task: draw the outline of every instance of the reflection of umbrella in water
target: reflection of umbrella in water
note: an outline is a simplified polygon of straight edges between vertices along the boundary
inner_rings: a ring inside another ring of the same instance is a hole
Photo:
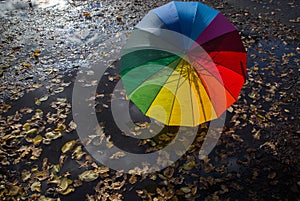
[[[178,126],[194,126],[219,117],[228,107],[236,101],[245,79],[246,69],[246,52],[237,30],[220,12],[198,2],[171,2],[149,12],[135,28],[123,50],[121,69],[121,76],[129,99],[146,115],[167,125]]]

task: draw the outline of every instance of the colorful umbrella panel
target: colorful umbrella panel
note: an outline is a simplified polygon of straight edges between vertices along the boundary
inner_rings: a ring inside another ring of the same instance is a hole
[[[234,26],[218,11],[198,2],[171,2],[165,5],[150,11],[136,27],[127,42],[122,56],[121,75],[128,97],[144,114],[167,125],[182,126],[195,126],[219,117],[226,109],[236,101],[245,80],[246,72],[246,52],[239,35]]]

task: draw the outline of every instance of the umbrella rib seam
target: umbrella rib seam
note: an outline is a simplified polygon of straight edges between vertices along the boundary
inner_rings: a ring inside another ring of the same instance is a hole
[[[233,95],[228,89],[223,82],[222,82],[218,79],[211,73],[207,70],[205,68],[204,70],[209,73],[212,77],[215,77],[218,82],[223,86],[227,93],[228,92],[232,98],[236,100],[236,99]],[[209,94],[208,95],[211,101],[211,98]],[[202,80],[201,82],[203,83]]]
[[[205,42],[201,44],[198,44],[202,47],[208,44],[208,43],[212,43],[212,41],[218,39],[216,38],[225,37],[223,36],[227,35],[237,32],[238,34],[238,32],[235,28],[235,30],[230,31],[222,34],[214,38],[210,39],[210,40]],[[200,33],[199,38],[201,35]],[[198,37],[196,40],[197,42]],[[224,40],[226,39],[221,39]]]
[[[209,71],[207,69],[203,68],[203,70],[205,70],[208,74],[209,72],[209,76],[210,75],[215,78],[216,78],[216,79],[224,88],[230,95],[233,99],[236,99],[234,95],[230,92],[224,84],[223,82],[222,82]],[[201,76],[201,74],[196,71],[199,76]],[[241,74],[236,73],[238,72],[232,71],[233,72],[239,75]],[[223,65],[218,64],[221,66]],[[228,69],[227,67],[226,69]]]
[[[217,116],[218,116],[216,111],[217,111],[212,101],[211,97],[208,92],[205,94],[207,94],[207,98],[208,97],[213,108],[213,110],[216,115]],[[201,78],[199,76],[199,79],[206,91],[207,91],[208,91],[206,86],[203,82]],[[206,117],[205,120],[206,122]]]
[[[220,63],[213,60],[213,58],[217,56],[215,54],[212,58],[211,56],[212,59],[211,59],[213,62],[214,63],[224,67],[240,75],[240,73],[234,70],[227,67],[228,66],[223,65]],[[213,52],[217,52],[215,53],[220,52],[235,52],[240,53],[236,51],[211,51]],[[210,61],[210,59],[205,59],[206,61]],[[195,56],[191,55],[193,56],[191,57],[197,57]],[[202,59],[204,59],[203,57]]]
[[[202,113],[203,111],[204,120],[206,123],[207,119],[205,113],[204,106],[201,96],[199,85],[198,87],[197,85],[198,89],[197,91],[198,93],[201,105]],[[201,83],[203,87],[204,87],[203,83],[200,77],[201,76],[198,76],[199,80]],[[209,96],[207,93],[208,97],[209,97]],[[197,71],[196,72],[198,75]]]
[[[145,115],[151,107],[154,101],[157,96],[157,94],[159,94],[163,87],[161,87],[154,98],[151,102],[151,103],[145,112]],[[166,78],[166,80],[163,84],[162,86],[167,83],[168,78],[167,80]],[[169,64],[173,63],[171,61],[168,65],[169,67]],[[176,60],[177,60],[177,59],[176,58]],[[173,62],[174,62],[174,61],[173,60]]]
[[[220,63],[213,60],[213,62],[228,69],[238,74],[240,73],[232,69],[227,67],[227,66],[220,64]],[[212,57],[214,58],[215,57],[216,57],[219,52],[235,52],[240,53],[236,51],[212,51],[218,53]]]
[[[160,58],[158,59],[160,60],[175,56],[179,57],[179,56],[175,54],[171,54],[171,56],[168,56]],[[131,67],[127,69],[123,70],[124,72],[126,70],[128,72],[133,69],[137,67],[136,66],[132,66],[134,67]],[[138,66],[144,65],[148,63],[150,61],[148,61],[138,64]],[[122,71],[120,71],[120,74],[122,74]],[[169,62],[168,66],[170,64]],[[123,75],[124,76],[126,73]]]
[[[189,82],[190,90],[191,103],[192,111],[192,115],[193,125],[195,125],[196,124],[194,116],[195,115],[194,112],[193,101],[192,90],[192,86],[191,81],[193,80],[190,79],[190,75],[191,75],[189,71],[188,72],[188,76],[189,80],[188,78]]]
[[[151,75],[145,79],[144,79],[142,83],[146,82],[148,80],[152,77],[159,73],[161,70],[168,66],[172,63],[178,59],[178,58],[174,60],[169,63],[160,70]],[[137,87],[135,87],[129,95],[130,96],[140,85],[137,85]],[[131,68],[134,69],[134,68],[135,67]]]
[[[174,98],[172,102],[171,110],[168,121],[168,126],[170,124],[170,120],[172,115],[174,103],[175,103],[176,93],[177,95],[178,88],[180,81],[181,77],[181,73],[183,69],[183,61],[182,59],[182,63],[179,75],[179,80],[178,78],[177,86],[175,91]],[[182,115],[181,116],[182,118]]]

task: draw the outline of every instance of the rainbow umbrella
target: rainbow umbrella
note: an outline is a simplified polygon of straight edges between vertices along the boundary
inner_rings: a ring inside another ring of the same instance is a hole
[[[225,110],[237,100],[241,89],[244,83],[246,74],[246,52],[237,30],[219,11],[198,2],[180,2],[174,1],[152,10],[138,23],[128,39],[122,53],[120,74],[128,97],[144,114],[167,125],[174,126],[194,126],[217,118],[223,114]]]

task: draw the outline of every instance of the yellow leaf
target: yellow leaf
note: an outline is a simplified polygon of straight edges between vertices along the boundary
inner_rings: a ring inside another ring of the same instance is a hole
[[[89,171],[86,171],[79,175],[79,179],[82,181],[89,182],[96,180],[98,177],[98,173],[92,170],[87,170]]]
[[[66,129],[66,125],[64,124],[59,124],[55,130],[56,131],[62,131]]]
[[[30,65],[32,64],[27,63],[24,63],[23,66],[29,68],[33,67]]]
[[[63,177],[60,181],[59,185],[57,186],[59,186],[61,191],[63,191],[67,190],[69,184],[68,179],[69,178]]]
[[[34,54],[32,54],[36,57],[38,57],[41,52],[40,50],[35,50]]]
[[[22,129],[26,131],[30,130],[30,123],[25,123],[22,127],[24,128]]]
[[[70,193],[75,191],[76,190],[72,187],[68,187],[65,191],[61,191],[60,194],[65,195],[70,194]]]
[[[55,164],[52,168],[52,173],[55,174],[59,173],[60,169],[60,167],[58,163],[56,166]]]
[[[33,144],[36,145],[40,144],[43,139],[44,138],[40,135],[35,136],[32,140]]]
[[[38,131],[37,128],[35,128],[28,130],[26,133],[26,135],[30,135],[34,134]]]
[[[76,142],[77,141],[74,140],[70,141],[64,144],[62,148],[61,149],[62,153],[66,153],[72,149]]]
[[[55,199],[47,197],[43,196],[42,196],[37,200],[40,201],[52,201]]]

